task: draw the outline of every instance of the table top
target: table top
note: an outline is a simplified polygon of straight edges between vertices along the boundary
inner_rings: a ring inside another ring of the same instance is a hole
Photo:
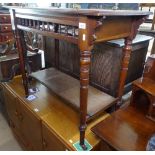
[[[148,141],[153,134],[155,134],[155,123],[147,118],[144,114],[137,109],[130,106],[126,108],[118,110],[105,120],[104,120],[96,125],[92,128],[92,131],[104,141],[117,150],[124,150],[128,151],[137,150],[146,150],[146,148]]]
[[[66,9],[58,8],[49,7],[47,8],[38,8],[40,7],[33,8],[29,8],[13,7],[7,7],[5,8],[12,9],[13,9],[17,11],[18,12],[30,14],[36,12],[40,13],[41,14],[46,14],[46,13],[50,16],[51,12],[53,14],[61,14],[72,15],[89,16],[144,16],[152,14],[153,13],[139,10],[113,10],[97,9],[87,9],[65,8]]]

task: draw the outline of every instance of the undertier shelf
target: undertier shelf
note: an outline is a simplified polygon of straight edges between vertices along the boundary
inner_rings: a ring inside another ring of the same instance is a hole
[[[32,77],[39,81],[43,84],[58,96],[77,110],[79,111],[80,109],[80,81],[66,74],[61,72],[54,68],[50,68],[48,69],[47,69],[35,72],[31,74]],[[88,93],[87,116],[87,121],[94,116],[99,114],[104,111],[111,106],[116,103],[117,99],[95,88],[91,86],[89,86]]]

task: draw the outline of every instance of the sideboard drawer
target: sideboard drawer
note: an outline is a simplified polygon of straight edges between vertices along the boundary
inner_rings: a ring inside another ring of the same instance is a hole
[[[0,31],[3,32],[11,32],[12,30],[12,25],[10,24],[1,24],[0,27]]]
[[[0,33],[0,41],[2,42],[6,41],[10,39],[13,39],[13,33],[11,32],[9,33]]]
[[[62,151],[69,150],[60,140],[59,135],[56,136],[48,126],[43,122],[42,124],[43,144],[43,150],[46,151]]]
[[[0,23],[11,23],[11,21],[10,14],[1,14],[0,17]]]

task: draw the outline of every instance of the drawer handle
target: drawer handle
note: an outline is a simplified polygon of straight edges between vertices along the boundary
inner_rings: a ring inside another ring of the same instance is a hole
[[[21,122],[23,121],[23,115],[21,114],[20,113],[18,117]]]
[[[7,26],[3,28],[6,30],[9,28]]]
[[[15,127],[14,123],[10,120],[9,119],[9,124],[11,128],[15,128]]]
[[[45,140],[43,138],[43,145],[45,149],[47,146],[47,144]]]
[[[15,114],[15,116],[18,116],[18,113],[16,109]]]

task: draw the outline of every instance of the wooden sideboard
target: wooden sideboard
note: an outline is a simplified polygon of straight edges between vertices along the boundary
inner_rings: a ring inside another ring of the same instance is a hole
[[[11,10],[12,23],[12,27],[14,31],[15,36],[20,58],[20,63],[23,81],[25,91],[25,95],[27,98],[30,94],[29,90],[28,79],[25,69],[25,65],[26,47],[24,39],[24,35],[23,31],[29,31],[37,33],[55,38],[55,55],[56,63],[58,63],[59,53],[59,40],[64,40],[76,44],[80,50],[80,82],[79,86],[80,94],[79,92],[80,122],[80,140],[79,144],[83,150],[87,149],[84,139],[85,139],[85,135],[87,116],[87,103],[88,97],[89,75],[89,70],[91,59],[91,51],[95,43],[97,43],[114,39],[125,38],[125,45],[124,45],[122,62],[117,96],[120,102],[123,94],[124,86],[127,74],[128,66],[130,58],[132,41],[135,37],[138,30],[140,24],[144,22],[144,21],[151,12],[133,11],[116,11],[111,10],[79,9],[58,9],[52,8],[48,9],[44,8],[29,8],[7,7]]]
[[[55,151],[75,150],[73,144],[79,140],[79,133],[78,126],[80,125],[79,118],[79,113],[66,104],[65,104],[63,100],[58,97],[42,84],[36,80],[32,82],[33,87],[37,87],[39,90],[35,95],[37,100],[29,101],[25,98],[25,93],[22,84],[21,80],[22,80],[21,76],[17,76],[11,81],[7,83],[1,83],[0,86],[3,92],[7,111],[9,118],[10,126],[17,138],[19,142],[23,145],[26,150],[48,150]],[[86,130],[86,138],[92,147],[91,151],[92,150],[99,150],[100,140],[92,133],[90,129],[96,124],[104,119],[110,114],[104,113],[96,119],[88,123],[88,126]]]

